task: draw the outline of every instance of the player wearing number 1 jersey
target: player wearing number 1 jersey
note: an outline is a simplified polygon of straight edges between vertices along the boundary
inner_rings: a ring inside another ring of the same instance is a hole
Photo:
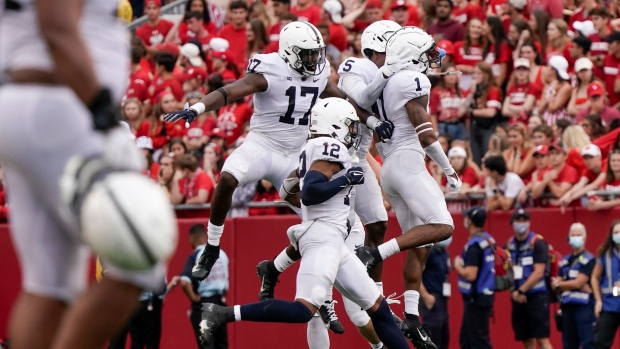
[[[390,349],[409,349],[408,344],[394,321],[386,301],[376,286],[366,273],[362,264],[344,244],[350,228],[349,221],[350,212],[349,196],[353,187],[364,182],[364,174],[360,167],[352,167],[348,148],[357,143],[359,120],[352,105],[344,100],[336,98],[325,98],[312,108],[310,131],[311,137],[303,148],[299,158],[298,174],[301,191],[302,223],[291,227],[287,232],[292,244],[300,251],[302,258],[298,274],[295,301],[288,301],[280,299],[269,299],[256,303],[225,308],[214,304],[204,304],[201,326],[204,338],[208,341],[214,330],[228,322],[247,321],[301,323],[310,321],[325,300],[329,288],[333,285],[344,295],[368,313],[379,337]]]
[[[199,102],[188,108],[168,114],[164,118],[168,123],[183,119],[190,122],[199,114],[217,109],[231,101],[253,94],[255,111],[251,119],[251,130],[243,145],[233,152],[224,164],[219,182],[213,196],[210,220],[208,226],[208,243],[191,274],[198,280],[206,278],[219,255],[219,245],[225,219],[231,204],[232,194],[237,186],[265,178],[279,188],[284,180],[297,165],[297,156],[308,134],[308,125],[310,110],[320,96],[345,97],[341,90],[327,81],[330,73],[329,64],[325,58],[325,45],[319,32],[313,25],[306,22],[291,22],[283,28],[280,35],[280,49],[278,53],[256,55],[249,62],[246,76],[238,81],[210,93]]]
[[[397,218],[403,234],[375,248],[362,247],[356,251],[371,273],[376,265],[386,258],[403,250],[411,249],[407,257],[404,268],[405,286],[405,319],[401,325],[402,330],[418,349],[436,349],[418,318],[419,291],[424,263],[430,249],[429,244],[447,239],[451,236],[454,226],[446,205],[444,195],[426,169],[424,158],[426,154],[441,166],[447,176],[450,187],[453,192],[458,192],[462,183],[451,166],[434,133],[427,110],[431,84],[425,73],[432,68],[440,66],[442,58],[433,38],[421,29],[413,27],[404,27],[398,31],[389,39],[386,52],[388,61],[392,56],[408,55],[413,64],[406,69],[399,71],[391,77],[383,91],[383,98],[378,101],[378,108],[381,119],[393,122],[395,126],[391,142],[378,144],[378,148],[385,160],[381,172],[381,184],[397,214]]]

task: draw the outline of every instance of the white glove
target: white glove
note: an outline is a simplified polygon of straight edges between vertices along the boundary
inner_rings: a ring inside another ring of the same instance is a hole
[[[380,69],[384,77],[388,78],[397,72],[401,70],[405,69],[413,64],[413,60],[408,54],[407,50],[403,50],[396,56],[387,56],[385,63]]]
[[[450,194],[459,194],[460,190],[462,186],[462,182],[456,173],[457,172],[453,172],[453,174],[449,175],[446,174],[447,178],[447,187],[449,190]]]

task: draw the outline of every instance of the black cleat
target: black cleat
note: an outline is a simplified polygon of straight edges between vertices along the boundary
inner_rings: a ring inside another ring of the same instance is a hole
[[[220,246],[212,246],[208,244],[206,246],[192,270],[192,277],[197,280],[201,281],[207,278],[210,273],[213,266],[219,257],[220,250]]]
[[[359,258],[366,268],[367,272],[369,276],[373,274],[374,270],[379,263],[375,261],[375,259],[371,252],[372,248],[365,246],[361,246],[355,250],[355,255]]]
[[[234,321],[234,312],[233,308],[224,307],[211,303],[204,303],[202,307],[202,319],[199,326],[200,330],[200,337],[203,343],[211,343],[213,340],[213,333],[219,328],[226,325],[226,323]]]
[[[261,287],[258,296],[259,300],[262,301],[268,299],[273,299],[274,297],[275,286],[279,281],[277,276],[272,275],[269,272],[268,266],[269,260],[265,260],[256,265],[257,274],[261,280]]]
[[[339,321],[338,317],[333,306],[338,302],[334,300],[327,300],[319,309],[319,313],[321,317],[327,328],[337,334],[342,334],[346,331],[343,326]]]
[[[437,349],[437,347],[430,338],[429,332],[426,327],[426,325],[421,324],[405,318],[400,324],[400,328],[404,336],[411,341],[416,349]]]

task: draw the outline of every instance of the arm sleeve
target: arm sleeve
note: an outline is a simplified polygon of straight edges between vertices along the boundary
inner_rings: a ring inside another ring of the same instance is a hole
[[[483,251],[481,248],[478,244],[472,244],[467,250],[465,254],[464,263],[465,267],[470,266],[479,267],[481,263],[480,264],[483,253]]]
[[[385,79],[381,71],[378,71],[373,80],[369,85],[366,85],[362,77],[355,74],[349,74],[342,77],[341,82],[341,87],[347,94],[353,98],[358,105],[364,109],[369,110],[379,97],[381,94],[388,80],[389,79]]]
[[[589,277],[591,277],[592,272],[596,262],[595,263],[595,259],[591,259],[591,260],[581,267],[579,273],[581,273],[586,275]]]
[[[533,256],[533,260],[534,264],[540,263],[544,263],[546,264],[548,260],[548,247],[546,242],[542,240],[537,240],[535,244],[534,243]]]
[[[349,185],[348,179],[344,176],[339,177],[330,181],[322,172],[312,170],[307,172],[304,178],[304,182],[301,194],[301,201],[305,206],[317,205],[325,202],[341,191],[341,190]]]

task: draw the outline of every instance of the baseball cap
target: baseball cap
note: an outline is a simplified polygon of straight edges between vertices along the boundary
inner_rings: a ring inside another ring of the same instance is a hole
[[[141,149],[144,149],[153,150],[153,143],[151,138],[146,136],[141,136],[136,139],[136,146]]]
[[[582,156],[586,156],[587,155],[595,157],[596,156],[601,156],[601,151],[599,147],[597,145],[593,144],[589,144],[582,149],[581,154]]]
[[[514,68],[525,67],[529,69],[530,69],[530,63],[528,59],[524,58],[517,58],[514,62]]]
[[[562,56],[552,56],[549,60],[548,62],[549,66],[555,69],[560,77],[565,80],[569,80],[569,76],[567,71],[568,67],[568,61]]]
[[[187,75],[189,79],[193,79],[194,78],[198,79],[201,83],[204,83],[208,75],[206,71],[201,68],[193,67],[187,70]]]
[[[156,50],[166,52],[173,54],[172,55],[176,57],[181,53],[177,44],[170,42],[166,42],[168,43],[161,43],[156,46]]]
[[[228,50],[229,46],[229,42],[225,39],[221,38],[214,38],[210,40],[209,45],[210,50],[222,52]]]
[[[573,28],[578,31],[585,37],[591,36],[590,35],[598,32],[594,27],[593,22],[589,20],[580,22],[577,21],[573,23]]]
[[[549,151],[554,150],[564,153],[565,153],[565,149],[563,147],[560,143],[554,143],[549,146]]]
[[[218,58],[230,63],[232,62],[232,57],[229,51],[212,51],[212,58]]]
[[[226,134],[225,133],[222,129],[218,128],[214,128],[211,134],[210,133],[210,138],[212,138],[217,137],[225,139],[226,138]]]
[[[462,157],[467,158],[467,154],[464,148],[456,146],[454,147],[452,147],[448,152],[448,157],[458,156]]]
[[[454,55],[454,46],[452,42],[448,40],[441,40],[438,44],[437,42],[437,47],[441,48],[442,49],[446,52],[446,55]]]
[[[521,218],[525,218],[528,220],[530,220],[530,215],[528,211],[522,208],[519,208],[513,212],[511,219],[511,223],[512,222],[517,219]]]
[[[604,39],[605,42],[610,43],[616,41],[620,41],[620,32],[616,31],[613,32],[613,33]]]
[[[382,8],[383,6],[382,2],[379,0],[368,0],[366,7],[367,8]]]
[[[409,5],[403,0],[397,0],[392,3],[391,8],[392,11],[398,8],[403,8],[408,9],[409,7]]]
[[[477,227],[483,227],[486,221],[487,216],[486,212],[483,207],[478,206],[474,206],[469,209],[463,212],[463,213],[467,218],[471,220],[473,225]]]
[[[161,1],[162,0],[145,0],[144,5],[145,6],[150,5],[148,4],[153,4],[159,7],[161,7],[162,6]]]
[[[187,137],[190,139],[198,139],[202,137],[204,133],[203,134],[203,130],[200,128],[192,128],[187,130]]]
[[[190,43],[186,43],[181,47],[180,52],[181,55],[187,58],[192,66],[198,67],[202,66],[203,62],[201,57],[200,56],[200,49],[195,45]]]
[[[579,72],[583,70],[591,70],[593,69],[593,65],[592,61],[588,58],[587,57],[583,57],[578,59],[575,63],[574,67],[576,72]]]
[[[587,94],[589,98],[596,96],[600,96],[604,95],[604,90],[605,92],[603,85],[599,82],[594,81],[596,82],[591,82],[588,86],[587,90]]]
[[[526,0],[509,0],[509,4],[513,6],[515,9],[522,10],[525,8],[526,4]]]
[[[342,15],[343,7],[341,3],[337,0],[328,0],[323,3],[323,9],[330,15],[331,19],[334,23],[339,24],[342,22]]]
[[[534,156],[538,154],[543,155],[548,155],[549,151],[548,146],[543,144],[544,145],[538,145],[535,149],[533,156],[534,154]]]

